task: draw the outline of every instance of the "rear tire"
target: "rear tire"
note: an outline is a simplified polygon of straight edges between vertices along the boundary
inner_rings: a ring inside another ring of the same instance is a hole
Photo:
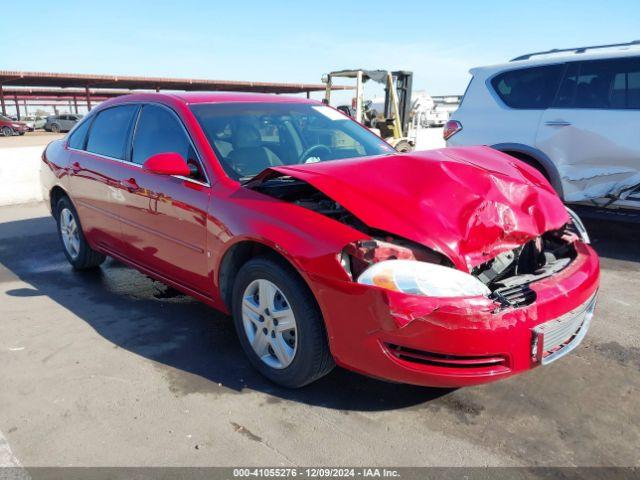
[[[329,373],[335,365],[330,352],[322,315],[312,294],[302,279],[290,266],[266,257],[257,257],[243,265],[237,275],[233,289],[232,310],[235,327],[242,347],[253,366],[266,377],[275,383],[288,388],[298,388],[306,385]],[[287,342],[281,351],[278,342],[283,340]]]
[[[51,132],[55,133],[59,133],[61,132],[61,128],[60,125],[56,124],[52,124],[51,127]]]
[[[104,262],[106,256],[92,249],[87,242],[81,227],[76,209],[71,202],[68,197],[63,197],[57,202],[56,217],[58,228],[58,234],[65,256],[74,269],[79,270],[83,270],[97,267]]]
[[[400,140],[395,146],[396,151],[403,153],[410,152],[414,149],[413,148],[409,142],[405,140]]]

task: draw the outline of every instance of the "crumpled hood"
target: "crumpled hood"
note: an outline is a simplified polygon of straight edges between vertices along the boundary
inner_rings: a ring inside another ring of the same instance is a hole
[[[341,205],[370,227],[381,230],[412,240],[444,254],[459,268],[467,271],[505,251],[512,249],[547,231],[561,228],[569,219],[566,210],[551,186],[537,171],[507,155],[487,147],[459,147],[378,157],[360,158],[300,165],[274,167],[260,174],[254,181],[274,176],[274,172],[307,182]]]

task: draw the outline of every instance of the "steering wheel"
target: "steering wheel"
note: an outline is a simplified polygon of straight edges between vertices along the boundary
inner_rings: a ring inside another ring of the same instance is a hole
[[[324,152],[330,157],[332,153],[331,149],[325,145],[321,144],[317,144],[310,147],[303,151],[298,160],[298,163],[305,163],[306,160],[312,156],[311,153],[316,153],[316,157],[320,155],[320,152]]]

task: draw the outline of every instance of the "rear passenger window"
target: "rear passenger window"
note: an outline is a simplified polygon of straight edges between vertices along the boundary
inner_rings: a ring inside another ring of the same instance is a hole
[[[567,68],[556,98],[554,105],[557,108],[563,108],[572,106],[575,94],[579,71],[579,62],[573,62],[568,64],[567,63]]]
[[[125,151],[128,135],[132,120],[137,108],[135,105],[124,105],[107,109],[99,113],[93,122],[87,143],[86,151],[118,159],[125,159]]]
[[[69,147],[74,149],[83,150],[84,148],[86,136],[91,121],[90,119],[84,122],[83,122],[74,130],[69,139],[68,144]]]
[[[632,58],[633,59],[577,62],[568,65],[568,69],[559,91],[558,97],[554,106],[560,108],[620,109],[640,109],[640,59]]]
[[[498,95],[508,107],[519,109],[544,109],[550,106],[554,98],[559,85],[564,65],[547,66],[507,71],[493,78],[492,85]]]
[[[580,73],[577,80],[576,90],[574,104],[574,108],[613,108],[611,104],[612,85],[618,69],[615,62],[585,62],[581,64]],[[622,89],[623,98],[625,88],[623,82]],[[621,102],[618,97],[615,102]]]
[[[636,64],[634,70],[627,72],[626,79],[627,93],[626,97],[627,101],[627,108],[636,109],[640,109],[640,61],[636,60]]]

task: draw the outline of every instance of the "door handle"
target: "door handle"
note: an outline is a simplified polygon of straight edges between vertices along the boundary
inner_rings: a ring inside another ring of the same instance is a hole
[[[122,187],[126,189],[130,192],[132,193],[140,189],[140,188],[135,179],[131,178],[126,180],[122,180],[120,183]]]
[[[80,164],[77,161],[72,163],[71,168],[74,173],[77,173],[82,169]]]
[[[554,120],[550,121],[546,121],[545,124],[545,125],[550,126],[570,126],[571,124],[572,123],[567,121],[561,120]]]

